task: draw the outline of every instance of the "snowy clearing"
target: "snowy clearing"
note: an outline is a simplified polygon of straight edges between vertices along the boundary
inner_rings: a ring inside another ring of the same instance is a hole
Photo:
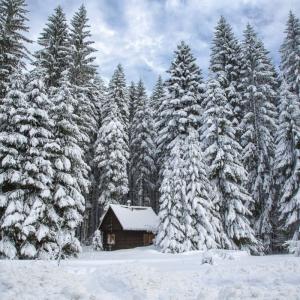
[[[109,252],[93,252],[86,250],[78,259],[63,261],[58,268],[55,262],[35,261],[14,261],[4,260],[0,261],[0,300],[31,299],[89,299],[93,300],[100,299],[229,299],[300,299],[300,259],[289,255],[276,255],[260,257],[248,256],[246,252],[217,250],[205,253],[201,252],[193,252],[175,255],[158,253],[152,246],[134,249]],[[211,259],[213,264],[205,263]]]

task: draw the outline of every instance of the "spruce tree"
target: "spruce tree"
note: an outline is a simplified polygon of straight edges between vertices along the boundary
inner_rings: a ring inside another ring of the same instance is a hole
[[[299,233],[300,231],[300,203],[298,195],[299,193],[299,185],[300,147],[300,113],[298,100],[296,95],[290,91],[289,85],[283,79],[280,90],[280,104],[279,109],[280,113],[279,117],[278,128],[276,135],[276,155],[275,166],[279,197],[278,198],[278,206],[280,214],[280,218],[283,228],[286,232],[286,237],[289,241],[288,243],[293,253],[298,251],[292,247],[300,249],[298,244],[300,239]]]
[[[90,39],[91,35],[89,29],[87,14],[85,7],[82,5],[72,18],[69,38],[71,47],[70,54],[70,65],[69,70],[70,78],[70,82],[74,85],[77,99],[78,99],[77,114],[80,118],[78,126],[85,138],[82,145],[83,149],[87,152],[91,146],[90,144],[95,142],[95,140],[98,128],[97,120],[98,118],[95,103],[91,97],[91,92],[88,90],[92,88],[91,85],[93,80],[96,75],[96,66],[93,64],[95,59],[93,54],[96,50],[90,46],[94,43]]]
[[[222,221],[223,227],[232,245],[224,245],[233,249],[238,248],[243,249],[247,248],[253,251],[257,251],[257,241],[253,231],[250,226],[249,218],[251,214],[247,207],[253,201],[246,190],[243,186],[247,177],[247,173],[243,166],[241,153],[242,149],[236,138],[236,130],[232,123],[232,117],[233,115],[232,106],[228,103],[225,92],[217,80],[211,79],[208,84],[206,95],[203,105],[204,109],[203,116],[203,124],[201,132],[201,138],[204,149],[204,155],[207,159],[207,162],[210,167],[209,172],[209,179],[216,187],[219,199],[217,204],[219,207],[220,214]]]
[[[25,162],[24,167],[26,174],[29,193],[28,197],[26,201],[29,206],[30,210],[29,214],[24,223],[23,230],[30,233],[30,243],[35,246],[37,252],[36,255],[39,258],[52,258],[57,248],[55,237],[56,233],[56,216],[53,204],[51,190],[54,173],[51,161],[53,154],[54,143],[53,132],[54,121],[49,117],[49,112],[52,108],[52,104],[47,95],[43,78],[43,72],[40,68],[36,68],[30,73],[28,82],[25,89],[27,97],[28,106],[24,118],[28,124],[21,124],[27,127],[25,133],[29,136],[28,145],[25,155]]]
[[[210,70],[215,78],[219,81],[222,88],[224,89],[227,100],[232,107],[233,113],[233,125],[238,126],[241,120],[241,96],[238,89],[240,70],[241,49],[238,41],[233,34],[232,29],[223,16],[222,15],[215,29],[210,59]]]
[[[0,253],[10,258],[26,257],[27,255],[32,256],[36,255],[36,250],[34,246],[28,247],[27,240],[28,236],[23,231],[23,225],[25,220],[29,213],[29,208],[27,198],[29,195],[25,181],[24,158],[28,142],[27,136],[23,133],[22,122],[24,122],[24,116],[25,110],[29,108],[24,91],[24,87],[25,79],[20,69],[16,69],[14,73],[9,78],[8,91],[0,106],[1,130],[0,137],[1,183],[1,199],[0,203],[1,211],[0,229],[1,227]]]
[[[89,81],[93,79],[96,73],[96,65],[93,64],[95,60],[94,54],[96,50],[91,46],[94,42],[90,40],[91,35],[89,29],[87,14],[84,4],[79,9],[74,15],[71,21],[70,35],[69,36],[71,48],[70,55],[71,59],[70,66],[70,81],[77,86],[85,86]]]
[[[2,183],[1,203],[3,214],[1,221],[1,233],[2,237],[0,252],[11,258],[26,258],[45,257],[45,252],[51,255],[52,250],[55,245],[55,217],[52,202],[51,187],[53,176],[53,171],[51,162],[53,142],[52,130],[53,124],[48,114],[51,104],[46,95],[41,73],[37,70],[31,72],[25,94],[24,81],[21,71],[17,70],[10,78],[8,93],[1,106],[1,117],[2,121],[1,132],[1,156],[2,166],[1,171],[3,179]]]
[[[94,152],[94,168],[99,176],[98,180],[99,194],[99,203],[104,207],[111,203],[123,203],[128,192],[128,177],[127,170],[129,158],[128,136],[127,129],[127,124],[125,128],[124,125],[125,118],[122,112],[128,106],[121,101],[127,101],[126,85],[124,89],[125,79],[124,74],[121,67],[119,65],[109,84],[108,90],[102,107],[102,123],[98,133],[97,139]]]
[[[128,89],[129,105],[129,120],[130,128],[131,126],[135,112],[136,112],[136,87],[134,82],[131,82],[131,83]],[[129,139],[130,141],[130,138]]]
[[[118,118],[121,122],[123,127],[126,132],[127,138],[128,136],[129,124],[129,102],[128,91],[126,86],[126,82],[125,75],[123,69],[123,67],[119,64],[116,69],[109,84],[108,95],[108,99],[114,99],[115,102],[117,106],[117,110]],[[104,107],[103,115],[104,113],[103,118],[105,118],[107,113],[107,112]],[[128,144],[128,139],[127,142]]]
[[[29,60],[29,53],[26,47],[26,43],[32,42],[23,34],[28,32],[28,26],[26,24],[28,20],[26,16],[28,12],[26,8],[25,0],[1,0],[0,3],[0,100],[5,96],[6,86],[9,77],[16,67],[24,68],[26,60]]]
[[[183,169],[184,165],[182,157],[184,144],[184,140],[181,134],[173,140],[174,147],[172,147],[169,155],[166,159],[163,170],[161,186],[160,187],[159,212],[159,226],[155,241],[156,246],[159,247],[162,252],[173,253],[179,253],[189,249],[183,248],[185,240],[185,229],[183,219],[184,210],[183,205],[183,199],[185,191],[184,171]]]
[[[156,129],[158,131],[157,144],[158,149],[157,154],[159,157],[159,163],[162,167],[164,161],[171,149],[169,149],[169,144],[180,134],[184,134],[189,126],[196,128],[200,125],[201,104],[203,93],[203,82],[201,72],[195,61],[189,46],[182,41],[177,47],[174,59],[168,72],[170,74],[170,78],[165,82],[166,90],[166,94],[160,107],[159,120]]]
[[[215,191],[208,178],[208,169],[204,158],[199,140],[199,133],[194,128],[190,128],[189,133],[184,142],[185,147],[183,153],[184,171],[186,186],[186,188],[184,200],[186,212],[185,224],[186,248],[193,250],[205,250],[215,248],[224,247],[230,243],[223,229],[218,210],[215,201]]]
[[[151,196],[152,198],[155,185],[153,175],[155,171],[155,167],[154,158],[155,154],[154,133],[154,127],[152,115],[149,105],[149,101],[147,98],[145,89],[142,81],[140,80],[136,89],[136,111],[133,118],[131,134],[132,136],[130,147],[131,152],[130,165],[130,170],[133,181],[134,201],[136,204],[144,206],[150,204]]]
[[[83,194],[88,192],[89,183],[87,179],[87,166],[83,159],[83,151],[80,147],[80,143],[82,136],[78,126],[78,117],[74,112],[77,105],[77,100],[74,96],[74,91],[68,79],[69,75],[66,71],[62,73],[61,86],[55,90],[52,96],[54,106],[51,111],[51,116],[55,123],[54,133],[56,145],[55,145],[53,159],[54,170],[53,191],[53,196],[55,211],[58,216],[57,221],[58,238],[59,250],[59,255],[65,256],[76,255],[80,250],[80,243],[75,235],[75,231],[82,221],[82,216],[84,211],[85,201]]]
[[[280,50],[281,54],[281,70],[291,92],[298,96],[298,100],[300,97],[300,59],[299,61],[300,53],[300,23],[299,19],[290,11],[285,33],[286,35]]]
[[[152,95],[150,100],[150,104],[153,112],[153,117],[155,125],[156,124],[158,124],[159,120],[159,115],[160,107],[164,97],[164,88],[163,81],[161,76],[159,76],[157,81],[154,87]]]
[[[270,251],[271,247],[272,226],[271,217],[273,206],[272,168],[274,155],[274,136],[276,129],[276,122],[277,114],[275,105],[277,96],[276,90],[277,84],[277,80],[274,68],[262,43],[258,38],[252,27],[248,25],[244,33],[244,37],[242,53],[241,88],[243,100],[243,109],[245,113],[241,125],[242,134],[241,141],[243,148],[243,161],[249,176],[247,187],[249,192],[254,200],[253,205],[249,206],[254,218],[253,223],[255,227],[256,234],[260,236],[263,240],[266,251]]]
[[[47,88],[54,87],[59,87],[61,82],[62,77],[62,73],[67,70],[70,64],[70,52],[69,33],[65,15],[61,7],[59,5],[54,11],[54,12],[48,19],[48,23],[47,23],[38,40],[38,43],[42,48],[35,54],[37,61],[45,71],[45,82]]]

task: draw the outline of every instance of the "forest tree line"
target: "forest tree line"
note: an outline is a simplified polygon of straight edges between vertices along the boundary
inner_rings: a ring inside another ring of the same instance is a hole
[[[26,37],[29,30],[25,0],[0,0],[0,255],[10,258],[33,259],[52,259],[77,255],[81,249],[81,243],[89,243],[99,223],[100,216],[110,203],[126,204],[129,199],[133,205],[150,206],[158,213],[160,221],[155,243],[162,251],[174,253],[215,248],[232,249],[245,249],[255,254],[285,251],[286,247],[292,252],[300,255],[300,127],[300,20],[290,11],[280,51],[281,57],[280,67],[276,68],[262,40],[251,25],[246,25],[241,42],[236,38],[231,26],[224,17],[220,18],[215,28],[211,47],[208,79],[204,78],[190,47],[184,41],[178,44],[165,80],[159,77],[150,98],[147,94],[143,81],[127,84],[123,67],[118,64],[109,83],[105,84],[98,73],[87,11],[82,4],[68,24],[63,8],[57,7],[49,18],[37,41],[39,48],[35,53],[28,52],[28,44],[34,42]]]

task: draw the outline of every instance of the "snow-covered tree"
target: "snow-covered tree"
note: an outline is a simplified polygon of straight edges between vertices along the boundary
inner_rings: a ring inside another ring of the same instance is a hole
[[[54,106],[51,111],[51,115],[55,123],[55,129],[54,133],[55,139],[55,143],[53,159],[54,171],[55,171],[53,185],[53,198],[55,207],[55,211],[57,215],[57,229],[59,232],[59,244],[63,244],[62,253],[63,256],[76,255],[80,250],[80,244],[78,240],[75,236],[75,230],[82,220],[82,216],[84,209],[85,201],[83,194],[88,192],[88,186],[87,173],[88,167],[83,160],[83,151],[79,145],[82,138],[81,133],[78,127],[78,117],[74,112],[77,105],[77,101],[74,97],[74,91],[68,80],[68,74],[66,71],[62,73],[62,78],[60,83],[60,87],[56,89],[52,96]]]
[[[0,252],[11,258],[27,258],[44,257],[43,252],[49,252],[55,242],[55,232],[53,226],[55,222],[55,216],[53,216],[53,209],[51,193],[51,188],[53,173],[51,162],[53,139],[52,132],[53,124],[48,114],[51,104],[45,92],[42,76],[37,69],[30,74],[25,94],[24,79],[21,72],[17,70],[10,78],[8,93],[1,106],[1,133],[0,142],[1,154],[0,158],[2,163],[1,168],[2,187],[1,196],[1,204],[3,215],[0,222],[2,239],[0,247]]]
[[[86,8],[83,4],[79,9],[74,15],[71,21],[70,34],[69,38],[70,38],[71,51],[70,56],[70,81],[77,86],[85,86],[89,81],[93,79],[96,73],[96,65],[93,64],[95,60],[93,54],[96,50],[91,46],[94,42],[90,40],[91,35],[89,28]]]
[[[59,5],[54,11],[54,13],[48,18],[48,22],[42,32],[38,40],[38,44],[42,47],[40,50],[36,52],[37,63],[41,65],[45,71],[45,80],[47,88],[52,87],[56,87],[60,86],[60,83],[63,76],[62,73],[69,67],[70,63],[70,48],[68,26],[66,20],[65,14]]]
[[[233,116],[232,106],[228,103],[225,92],[217,80],[211,79],[208,84],[206,95],[203,104],[204,109],[203,116],[203,124],[201,132],[201,137],[204,149],[204,155],[207,159],[209,167],[209,179],[216,187],[219,199],[217,203],[224,229],[231,243],[231,246],[225,245],[230,248],[247,248],[253,251],[257,251],[257,241],[253,231],[250,226],[249,218],[251,214],[247,207],[251,204],[253,200],[243,186],[247,177],[247,172],[243,166],[241,153],[242,149],[237,140],[236,134],[236,130],[232,123],[232,114]]]
[[[159,117],[160,107],[164,97],[164,88],[163,81],[161,76],[159,76],[157,81],[154,87],[153,92],[150,99],[150,105],[152,109],[153,113],[153,117],[155,125],[156,123],[157,125],[159,121]]]
[[[277,80],[274,68],[262,43],[258,38],[252,27],[248,25],[244,33],[244,39],[242,49],[241,91],[242,91],[244,117],[241,123],[241,141],[243,148],[243,159],[244,165],[248,173],[248,179],[247,188],[254,201],[249,207],[253,214],[254,219],[253,221],[256,233],[263,239],[266,252],[270,250],[272,230],[271,215],[273,207],[272,180],[272,169],[274,153],[274,136],[276,129],[276,122],[277,114],[275,105],[277,96],[276,88],[277,86]]]
[[[103,109],[104,111],[104,115],[101,126],[99,130],[95,148],[95,152],[94,163],[99,175],[99,180],[98,184],[100,192],[99,201],[104,207],[111,203],[122,203],[128,192],[128,180],[127,169],[129,157],[128,142],[128,138],[126,130],[124,128],[118,105],[119,95],[115,90],[115,89],[119,90],[120,88],[111,83],[109,86],[107,97],[105,100]],[[112,82],[116,79],[113,77]]]
[[[17,66],[25,67],[25,61],[29,59],[28,55],[28,51],[26,47],[26,43],[32,42],[23,34],[28,32],[28,27],[26,24],[28,20],[25,0],[1,0],[0,3],[0,99],[4,97],[6,88],[6,83],[8,83],[8,78]]]
[[[128,138],[129,122],[129,103],[128,90],[126,84],[125,73],[124,75],[123,67],[119,64],[114,72],[109,84],[108,93],[108,101],[112,101],[113,98],[117,106],[117,110],[118,118],[121,122],[123,127],[126,132]],[[104,108],[103,114],[103,118],[105,118],[108,111]],[[128,139],[126,142],[128,143]]]
[[[97,115],[97,110],[95,106],[95,102],[91,98],[91,92],[88,90],[92,88],[91,85],[93,80],[96,75],[96,65],[93,64],[95,59],[93,54],[96,50],[90,46],[94,43],[90,39],[91,35],[89,29],[87,14],[85,7],[82,5],[72,18],[69,38],[71,47],[70,54],[70,66],[69,70],[70,78],[70,82],[74,85],[77,99],[78,99],[77,113],[80,119],[78,125],[85,139],[82,145],[82,147],[86,153],[95,140],[98,128]]]
[[[189,46],[182,41],[177,47],[173,61],[169,70],[170,78],[165,82],[166,90],[166,94],[160,106],[159,119],[156,130],[158,131],[157,144],[158,149],[157,154],[159,157],[159,163],[162,167],[165,156],[166,158],[171,149],[169,149],[169,145],[179,134],[183,134],[187,132],[187,128],[191,126],[195,128],[199,128],[200,122],[201,104],[203,92],[203,84],[201,72],[195,61]]]
[[[131,83],[128,89],[129,108],[129,122],[131,128],[132,121],[136,110],[136,87],[134,82],[131,82]],[[130,135],[130,129],[129,131],[129,137]],[[129,139],[130,141],[130,138]]]
[[[182,157],[184,144],[184,140],[182,136],[179,136],[173,140],[172,144],[174,145],[171,149],[170,153],[165,162],[162,177],[163,179],[160,187],[159,212],[159,226],[155,241],[156,246],[160,248],[162,252],[179,253],[190,249],[184,249],[183,247],[185,239],[185,229],[183,219],[183,215],[184,211],[183,206],[183,200],[186,188],[184,178],[184,163]]]
[[[54,250],[57,247],[55,239],[56,229],[56,217],[54,210],[51,192],[51,187],[54,174],[51,161],[52,155],[52,147],[54,147],[53,128],[54,124],[49,115],[52,104],[47,95],[43,78],[43,70],[36,68],[29,74],[29,81],[26,86],[26,91],[28,106],[24,118],[27,122],[26,126],[24,121],[22,124],[23,128],[28,127],[23,131],[28,137],[28,147],[25,154],[25,163],[24,165],[26,180],[25,180],[29,187],[29,194],[26,200],[30,210],[28,217],[24,220],[23,231],[30,235],[30,243],[35,246],[38,258],[51,258]]]
[[[286,28],[286,35],[280,50],[281,54],[281,70],[291,92],[297,95],[298,98],[300,98],[300,58],[299,60],[300,54],[300,23],[299,19],[291,12],[290,12]]]
[[[1,179],[0,183],[1,187],[1,196],[0,200],[1,214],[0,226],[1,230],[0,237],[0,253],[10,258],[21,257],[25,257],[29,254],[34,256],[37,253],[33,245],[31,251],[27,251],[27,236],[23,231],[23,225],[25,220],[29,213],[29,208],[27,204],[28,190],[26,189],[24,163],[24,155],[26,151],[28,140],[27,136],[23,133],[22,120],[24,123],[24,115],[25,111],[28,107],[24,90],[24,75],[17,69],[9,78],[9,82],[7,88],[8,91],[0,106],[1,129],[0,136],[0,143]]]
[[[155,163],[154,159],[155,155],[154,132],[154,126],[152,114],[152,111],[149,105],[149,100],[147,97],[143,83],[140,79],[136,89],[136,111],[133,117],[133,120],[131,128],[131,139],[130,148],[131,152],[130,163],[130,168],[131,176],[133,180],[134,202],[139,205],[149,205],[150,201],[153,196],[155,184],[153,176],[155,169]]]
[[[101,231],[97,229],[94,233],[93,237],[92,246],[93,244],[93,249],[96,251],[102,251],[103,249],[102,236]]]
[[[190,128],[189,133],[184,142],[183,162],[184,162],[184,177],[186,189],[184,198],[185,216],[184,224],[185,228],[185,237],[189,239],[185,241],[187,249],[196,250],[206,250],[212,248],[226,247],[230,243],[223,229],[219,214],[217,210],[215,195],[215,191],[208,178],[208,169],[204,158],[199,140],[199,134],[194,128]]]
[[[241,118],[241,96],[238,90],[239,77],[240,69],[241,51],[239,43],[233,33],[231,26],[227,23],[226,19],[222,15],[215,29],[210,59],[210,71],[212,72],[212,76],[219,81],[222,88],[224,89],[227,100],[232,105],[233,115],[233,123],[235,126],[239,125]]]
[[[288,232],[287,237],[291,252],[297,252],[296,249],[300,239],[300,201],[298,196],[300,192],[300,174],[300,114],[299,103],[295,94],[289,90],[289,86],[283,78],[280,90],[279,109],[280,113],[279,116],[278,129],[276,135],[276,155],[275,166],[279,197],[278,198],[278,206],[280,214],[280,218],[283,223],[283,228]]]

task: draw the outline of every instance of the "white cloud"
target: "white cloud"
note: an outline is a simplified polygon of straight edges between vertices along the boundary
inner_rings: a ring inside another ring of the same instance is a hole
[[[141,78],[145,80],[148,88],[152,86],[159,73],[163,73],[169,67],[176,44],[182,39],[187,41],[198,59],[198,63],[206,74],[209,62],[209,50],[214,28],[220,15],[224,15],[232,25],[237,36],[241,38],[246,22],[253,24],[278,64],[278,51],[282,39],[288,12],[291,8],[300,18],[300,0],[294,0],[200,0],[128,0],[124,1],[116,0],[88,0],[84,1],[88,11],[95,47],[98,51],[96,54],[101,74],[107,81],[112,74],[114,69],[119,62],[123,64],[129,81]],[[28,0],[29,4],[31,24],[31,39],[36,39],[46,21],[48,15],[52,13],[54,7],[61,3],[69,19],[77,8],[82,4],[80,0]]]

